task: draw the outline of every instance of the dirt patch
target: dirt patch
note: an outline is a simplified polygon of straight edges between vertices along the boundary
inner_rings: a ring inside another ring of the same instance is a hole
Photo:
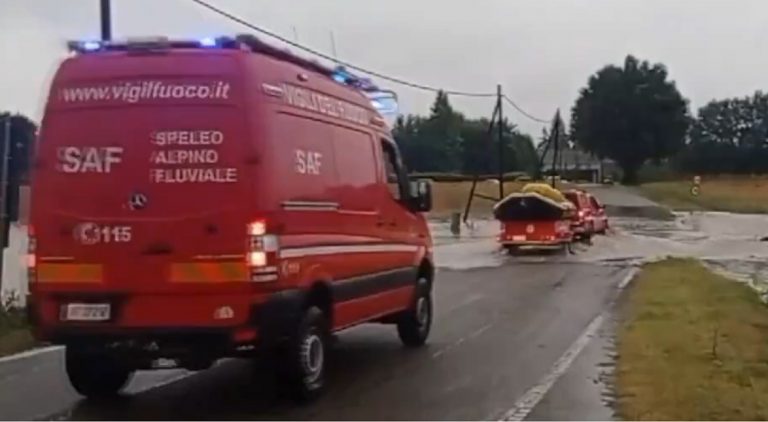
[[[433,210],[429,213],[429,218],[444,218],[455,212],[464,212],[471,188],[473,182],[432,182],[433,202]],[[494,180],[486,180],[477,184],[476,193],[493,198],[493,200],[475,197],[472,204],[471,213],[472,218],[490,217],[494,205],[499,194],[498,182]],[[526,184],[532,182],[504,182],[505,195],[518,191]],[[568,189],[574,186],[562,181],[557,188],[561,189]]]
[[[768,309],[748,287],[711,272],[694,260],[674,259],[645,266],[628,293],[622,311],[623,316],[618,333],[618,359],[616,373],[619,415],[625,420],[763,420],[768,418],[768,404],[763,400],[768,392]]]

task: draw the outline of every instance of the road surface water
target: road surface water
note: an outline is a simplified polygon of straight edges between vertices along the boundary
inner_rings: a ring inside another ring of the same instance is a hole
[[[392,420],[561,419],[602,420],[613,418],[610,387],[614,315],[610,310],[638,263],[667,256],[690,256],[704,259],[711,266],[754,280],[767,271],[759,264],[768,254],[768,245],[758,241],[768,230],[768,218],[701,213],[680,215],[669,221],[614,217],[610,235],[596,237],[592,246],[576,246],[574,255],[552,254],[511,257],[500,251],[493,237],[499,224],[488,220],[476,220],[471,230],[465,226],[459,239],[451,235],[448,222],[432,222],[437,267],[435,324],[428,347],[416,350],[403,349],[392,326],[365,325],[342,333],[332,349],[327,394],[311,405],[297,406],[274,391],[270,372],[262,363],[228,359],[200,373],[172,370],[138,373],[123,399],[98,405],[81,399],[69,386],[62,369],[63,353],[59,348],[23,358],[0,361],[0,419],[213,419]]]

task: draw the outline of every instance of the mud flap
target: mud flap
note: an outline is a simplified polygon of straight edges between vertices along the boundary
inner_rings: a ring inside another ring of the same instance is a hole
[[[258,347],[272,348],[289,339],[295,332],[301,320],[303,307],[305,300],[305,291],[295,289],[272,294],[267,301],[259,305],[255,305],[252,311],[251,322],[258,331]]]

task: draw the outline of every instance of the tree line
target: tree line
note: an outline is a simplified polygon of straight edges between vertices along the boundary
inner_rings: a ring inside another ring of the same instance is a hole
[[[686,145],[671,162],[677,169],[687,172],[710,174],[730,173],[735,174],[759,174],[768,172],[768,94],[758,91],[751,96],[712,101],[699,109],[697,119],[693,120]]]
[[[438,92],[428,116],[408,115],[398,117],[393,128],[393,135],[409,171],[421,173],[429,172],[496,175],[499,168],[499,157],[503,156],[503,172],[522,172],[532,174],[537,171],[538,159],[533,140],[529,135],[520,132],[517,127],[505,119],[503,123],[503,152],[499,154],[496,132],[489,134],[489,118],[469,118],[458,112],[451,106],[448,96],[443,92]]]
[[[637,183],[640,169],[647,163],[663,164],[678,172],[691,173],[768,173],[768,94],[759,91],[749,97],[714,100],[699,109],[695,117],[690,114],[688,101],[678,90],[675,82],[669,79],[667,68],[661,63],[653,63],[628,55],[621,66],[607,65],[588,78],[571,110],[569,130],[565,135],[568,147],[581,149],[601,159],[612,159],[622,169],[624,183]],[[438,94],[428,116],[402,115],[396,122],[394,134],[410,170],[420,172],[452,172],[494,174],[498,168],[497,142],[488,135],[488,119],[470,119],[455,111],[444,93]],[[539,160],[532,137],[518,131],[514,125],[505,120],[504,172],[517,171],[537,175]],[[543,139],[549,137],[545,129]]]

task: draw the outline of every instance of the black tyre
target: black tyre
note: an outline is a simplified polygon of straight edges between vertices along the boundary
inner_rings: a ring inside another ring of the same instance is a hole
[[[420,279],[418,284],[416,297],[411,308],[402,314],[397,324],[397,328],[400,339],[405,346],[412,347],[419,347],[425,344],[430,332],[433,316],[433,305],[431,291],[429,284],[426,279]]]
[[[322,311],[316,307],[310,307],[305,313],[294,336],[290,339],[284,354],[281,358],[286,384],[292,397],[298,401],[302,402],[311,400],[319,396],[325,386],[325,378],[329,335],[327,319]]]
[[[520,253],[520,249],[519,246],[513,245],[506,245],[505,248],[508,254],[508,255],[515,256],[519,254]]]
[[[102,399],[116,397],[132,378],[133,370],[105,352],[87,352],[71,346],[66,348],[65,368],[72,387],[80,394],[91,399]]]

